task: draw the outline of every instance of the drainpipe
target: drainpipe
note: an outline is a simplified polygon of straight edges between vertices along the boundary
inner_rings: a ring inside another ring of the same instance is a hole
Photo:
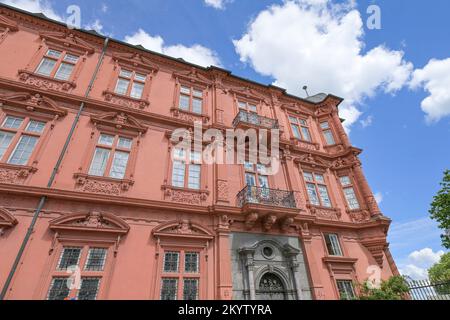
[[[36,209],[31,222],[21,246],[16,257],[6,281],[0,294],[0,300],[4,300],[9,287],[22,257],[25,249],[34,230],[34,228],[40,213],[46,202],[47,198],[46,196],[42,196],[38,206]],[[84,100],[80,105],[78,112],[72,124],[71,128],[57,162],[53,170],[47,185],[47,188],[51,188],[68,147],[85,106]],[[93,75],[84,96],[85,99],[88,98],[93,86],[94,82],[104,58],[109,41],[108,36],[104,42],[103,48]]]

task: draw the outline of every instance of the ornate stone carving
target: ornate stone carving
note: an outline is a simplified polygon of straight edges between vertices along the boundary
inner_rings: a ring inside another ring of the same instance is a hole
[[[33,94],[25,92],[20,92],[18,93],[0,94],[0,105],[4,108],[11,106],[23,108],[30,112],[39,111],[37,112],[45,113],[60,117],[67,115],[67,111],[59,107],[55,101],[47,97],[43,96],[39,94]]]
[[[327,161],[321,158],[310,153],[301,156],[295,159],[296,164],[297,163],[304,164],[308,165],[312,167],[316,167],[329,168],[331,164]]]
[[[361,242],[369,251],[379,266],[382,268],[383,266],[384,251],[388,245],[385,238],[378,238],[374,239],[363,239]]]
[[[173,74],[173,77],[178,81],[181,79],[188,82],[193,83],[198,83],[203,85],[208,86],[213,84],[213,81],[209,78],[204,75],[200,72],[198,72],[198,69],[194,67],[193,66],[190,70],[177,72]]]
[[[78,220],[75,220],[70,223],[71,225],[84,226],[91,228],[112,228],[112,227],[108,221],[104,220],[101,213],[97,212],[92,212],[85,217]]]
[[[278,218],[274,215],[268,215],[264,217],[263,224],[263,229],[266,231],[270,231],[275,223],[277,219]]]
[[[124,129],[134,131],[141,133],[145,133],[149,128],[135,118],[129,115],[122,112],[121,113],[115,112],[110,112],[108,113],[104,113],[99,115],[91,116],[91,121],[96,125],[101,125],[105,126],[114,127],[117,129]]]
[[[96,230],[111,233],[127,233],[129,229],[128,224],[120,218],[112,214],[93,211],[87,214],[83,213],[76,213],[62,216],[49,222],[51,230],[57,230],[60,232],[63,230],[76,230],[80,231],[87,230],[91,231]]]
[[[164,192],[164,196],[166,200],[170,200],[170,201],[188,204],[195,205],[201,205],[205,201],[206,201],[209,194],[208,190],[194,190],[177,188],[166,185],[165,184],[162,188]]]
[[[228,202],[229,196],[229,189],[228,182],[225,180],[218,180],[217,185],[217,191],[218,199],[219,201]]]
[[[144,109],[150,105],[150,102],[146,100],[140,99],[135,99],[127,96],[119,95],[113,92],[108,91],[104,91],[103,93],[105,97],[105,100],[113,104],[114,104],[127,108],[141,110],[139,109]]]
[[[94,193],[110,195],[121,195],[122,191],[127,191],[135,183],[131,180],[119,180],[115,181],[108,179],[104,179],[100,177],[96,177],[90,176],[83,174],[77,173],[79,174],[75,174],[76,182],[76,189],[79,191]]]
[[[0,207],[0,235],[1,237],[6,229],[14,227],[18,222],[16,218],[6,209],[2,207]]]
[[[33,167],[17,166],[2,164],[0,166],[0,183],[17,184],[23,184],[28,177],[29,177],[30,173],[33,173],[37,171],[37,169]]]
[[[19,80],[26,84],[34,86],[43,89],[51,90],[56,91],[68,91],[76,87],[76,84],[73,82],[60,80],[40,75],[39,75],[27,70],[19,70]]]
[[[370,212],[366,211],[368,210],[363,210],[353,211],[349,210],[348,213],[348,214],[352,221],[356,223],[360,223],[365,222],[370,220]]]
[[[171,221],[160,225],[153,229],[152,233],[156,238],[165,237],[177,237],[197,239],[205,240],[209,240],[213,238],[213,234],[210,230],[203,226],[186,219],[176,221]]]
[[[280,224],[280,227],[283,232],[287,232],[289,229],[289,227],[293,224],[294,220],[294,218],[292,217],[286,217],[283,219],[282,220]]]
[[[169,110],[171,110],[171,114],[173,117],[183,121],[194,123],[192,122],[199,122],[199,121],[205,124],[209,121],[209,116],[201,114],[197,114],[179,109],[179,108],[174,107]]]
[[[244,222],[246,230],[251,230],[254,226],[258,218],[258,214],[254,212],[246,215],[245,222]]]
[[[323,219],[338,221],[339,221],[341,217],[341,213],[340,210],[333,208],[320,207],[309,205],[308,204],[308,208],[309,208],[311,213],[317,217]]]
[[[40,33],[41,38],[46,42],[56,43],[62,46],[74,49],[91,54],[95,52],[95,48],[72,31],[68,29],[63,32],[56,32],[46,31]]]

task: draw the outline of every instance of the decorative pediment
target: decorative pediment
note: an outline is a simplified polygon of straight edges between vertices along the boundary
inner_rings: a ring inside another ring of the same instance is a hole
[[[298,114],[314,115],[314,112],[303,105],[298,103],[284,103],[281,105],[281,109],[286,110],[287,110],[293,113]]]
[[[183,80],[193,84],[200,84],[206,86],[210,86],[213,82],[213,81],[202,74],[194,67],[193,66],[190,70],[186,71],[175,72],[173,75],[174,78],[178,80]]]
[[[8,106],[12,106],[22,108],[30,112],[34,112],[35,111],[61,117],[66,115],[67,111],[59,107],[55,101],[47,97],[43,96],[39,94],[34,94],[23,92],[13,93],[0,95],[0,106],[4,108]]]
[[[40,34],[41,38],[48,42],[55,43],[65,47],[77,50],[91,54],[95,53],[95,48],[90,44],[68,30],[64,32],[41,32]]]
[[[149,128],[140,122],[140,121],[133,117],[124,113],[110,112],[111,113],[106,113],[98,115],[91,116],[91,120],[96,126],[100,125],[112,127],[121,130],[121,129],[135,131],[141,133],[145,133]]]
[[[65,215],[53,220],[50,223],[50,229],[60,232],[63,231],[91,231],[115,234],[127,234],[130,228],[128,224],[122,219],[112,214],[96,212],[91,212],[87,214],[79,213]]]
[[[267,104],[270,104],[270,100],[265,96],[261,94],[257,91],[253,89],[248,86],[233,86],[227,85],[226,91],[237,95],[245,98],[254,100],[261,101]]]
[[[318,106],[316,111],[315,112],[315,116],[318,117],[319,117],[331,114],[334,111],[338,112],[337,111],[337,107],[336,109],[333,105],[326,103],[328,104],[322,104]]]
[[[2,207],[0,207],[0,229],[5,228],[9,228],[15,226],[18,222],[16,218],[6,209]]]
[[[0,27],[7,29],[8,29],[13,32],[18,31],[18,24],[14,21],[10,19],[5,17],[4,15],[0,15]]]
[[[327,168],[331,165],[327,161],[317,156],[315,156],[310,153],[302,155],[295,159],[295,162],[301,164],[305,164],[309,166],[314,168],[315,167]]]
[[[113,59],[119,63],[119,64],[122,63],[134,68],[137,68],[146,70],[150,72],[157,72],[160,68],[154,64],[151,60],[140,54],[136,53],[114,53],[113,55]]]
[[[162,224],[155,228],[152,232],[153,236],[158,237],[170,237],[191,238],[205,240],[209,240],[213,239],[214,235],[210,230],[203,226],[199,224],[192,222],[188,220],[181,220],[177,221],[173,221]]]

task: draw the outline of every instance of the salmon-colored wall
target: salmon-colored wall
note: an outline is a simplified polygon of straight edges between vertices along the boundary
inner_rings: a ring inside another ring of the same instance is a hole
[[[248,232],[289,235],[301,239],[308,264],[310,283],[315,299],[338,299],[335,279],[340,276],[338,270],[351,268],[347,276],[356,282],[368,278],[367,268],[372,265],[382,267],[382,278],[386,279],[397,272],[394,263],[389,263],[384,251],[387,247],[386,235],[390,220],[382,215],[360,168],[358,157],[361,150],[350,145],[338,115],[339,98],[329,94],[317,103],[287,95],[283,89],[257,84],[237,78],[222,69],[194,67],[184,62],[111,41],[88,98],[84,96],[101,54],[104,39],[94,35],[66,29],[59,25],[0,6],[0,122],[13,109],[31,119],[42,112],[34,107],[32,98],[38,95],[39,105],[47,107],[47,125],[32,156],[33,162],[22,168],[0,163],[0,206],[18,221],[4,227],[0,240],[0,287],[4,284],[41,196],[48,197],[9,287],[6,299],[45,299],[62,244],[59,240],[67,236],[59,224],[51,224],[61,217],[79,213],[88,215],[93,212],[109,213],[118,217],[129,226],[129,230],[107,237],[114,245],[109,246],[106,281],[102,285],[98,299],[159,299],[158,241],[152,230],[169,221],[189,221],[191,227],[208,239],[201,243],[205,246],[202,279],[207,282],[201,290],[200,299],[231,299],[231,272],[229,250],[226,240],[230,232]],[[205,128],[231,129],[233,120],[238,112],[237,100],[257,101],[258,115],[278,120],[282,132],[280,147],[282,162],[280,171],[270,178],[270,188],[296,193],[296,208],[258,206],[237,207],[237,195],[245,186],[243,165],[202,165],[201,191],[171,188],[169,152],[173,146],[169,139],[170,132],[177,128],[193,128],[193,119],[202,121]],[[109,124],[106,131],[135,137],[125,180],[101,179],[87,175],[98,135],[104,127],[101,117]],[[75,85],[61,90],[60,82],[33,74],[44,53],[54,43],[65,46],[69,53],[79,45],[85,50],[78,63]],[[117,78],[117,55],[130,60],[151,70],[142,101],[125,97],[107,97],[105,90],[113,90]],[[302,172],[311,170],[324,173],[333,209],[312,206],[308,199]],[[179,83],[189,83],[204,89],[203,116],[173,112],[177,105]],[[313,143],[297,141],[292,134],[287,114],[301,117],[308,121]],[[345,257],[330,263],[323,238],[324,231],[339,234]],[[349,211],[338,178],[348,174],[352,179],[361,210]],[[47,186],[82,101],[85,105],[51,187]],[[330,122],[336,145],[326,147],[319,123],[325,120]],[[88,242],[96,237],[80,227],[67,235]],[[56,117],[42,98],[47,98],[67,114]],[[276,223],[266,228],[260,227],[269,215],[275,216]],[[123,129],[128,125],[136,127],[135,118],[141,129]],[[277,226],[284,221],[290,221],[285,229]],[[13,96],[18,93],[26,93],[21,99]],[[123,113],[126,120],[121,123],[118,117]],[[20,70],[27,70],[28,77],[23,77]],[[92,188],[91,184],[101,183],[100,187]],[[8,220],[0,214],[0,228],[2,220]],[[98,240],[106,236],[98,233]],[[191,239],[188,232],[182,236]],[[200,231],[203,225],[208,231]]]

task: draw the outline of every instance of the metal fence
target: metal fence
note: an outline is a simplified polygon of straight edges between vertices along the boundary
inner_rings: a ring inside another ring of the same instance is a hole
[[[450,279],[445,279],[433,281],[429,280],[416,280],[408,279],[407,282],[410,290],[409,295],[411,300],[450,300]]]

